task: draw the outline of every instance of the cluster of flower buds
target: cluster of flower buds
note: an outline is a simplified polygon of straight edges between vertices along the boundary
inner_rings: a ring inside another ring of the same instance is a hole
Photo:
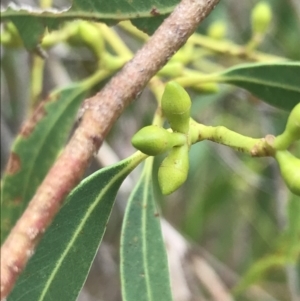
[[[158,180],[162,193],[166,195],[175,191],[186,181],[189,168],[189,151],[190,145],[196,141],[194,133],[193,122],[190,117],[191,101],[189,95],[178,83],[172,81],[167,84],[162,97],[161,105],[163,113],[170,125],[170,129],[168,130],[154,125],[145,127],[135,134],[132,139],[132,143],[137,149],[150,156],[154,156],[170,151],[161,164],[158,171]],[[300,159],[292,155],[288,150],[291,144],[300,139],[300,103],[294,107],[289,116],[284,132],[273,140],[272,147],[274,151],[272,154],[278,163],[283,179],[290,190],[295,194],[300,195]]]
[[[170,194],[180,187],[186,180],[189,168],[189,159],[188,154],[190,145],[188,139],[190,115],[191,101],[189,96],[185,90],[180,85],[175,82],[169,82],[166,86],[165,90],[163,94],[161,104],[163,113],[170,125],[172,132],[156,126],[148,126],[143,128],[133,136],[132,143],[135,147],[144,153],[153,156],[169,151],[170,151],[159,167],[158,174],[158,181],[163,194]]]

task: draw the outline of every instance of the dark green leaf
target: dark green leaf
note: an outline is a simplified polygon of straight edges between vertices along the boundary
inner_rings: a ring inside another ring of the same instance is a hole
[[[168,15],[159,15],[159,16],[144,18],[139,18],[133,19],[132,18],[131,23],[142,31],[148,34],[148,35],[152,35],[155,31],[162,23],[167,16],[168,18]]]
[[[147,22],[142,22],[141,29],[152,32],[158,25],[163,17],[170,13],[179,2],[179,0],[167,0],[163,1],[151,0],[146,1],[142,0],[135,0],[134,2],[126,0],[117,0],[113,1],[99,0],[75,0],[69,9],[61,10],[46,10],[21,8],[9,7],[0,13],[3,21],[12,20],[18,29],[25,46],[30,50],[34,49],[39,42],[44,32],[45,26],[50,30],[57,29],[63,22],[78,19],[92,20],[106,23],[109,25],[126,19],[147,18]],[[162,16],[157,22],[157,15]],[[155,17],[153,20],[148,17]],[[136,26],[139,26],[137,22]]]
[[[64,144],[68,136],[72,126],[80,104],[84,98],[84,87],[80,84],[75,84],[69,87],[53,93],[45,102],[40,105],[38,109],[17,138],[12,148],[9,167],[3,178],[1,190],[1,214],[2,218],[1,227],[1,239],[4,240],[11,228],[20,216],[53,163]]]
[[[267,103],[282,109],[291,110],[294,106],[300,102],[300,62],[282,62],[278,63],[260,63],[239,65],[229,69],[219,75],[217,81],[235,85],[246,89]]]
[[[113,166],[102,169],[92,175],[81,182],[79,186],[72,191],[62,208],[45,234],[40,243],[35,254],[29,262],[7,301],[22,301],[26,300],[35,301],[55,301],[60,300],[75,301],[80,290],[85,280],[93,259],[96,253],[104,233],[108,219],[110,215],[116,194],[122,182],[129,173],[145,158],[144,154],[137,152],[137,153]]]
[[[146,162],[150,164],[146,167],[140,180],[132,193],[126,209],[121,237],[121,271],[122,293],[124,301],[140,301],[152,301],[161,300],[168,301],[172,300],[169,277],[167,259],[160,227],[159,215],[155,206],[152,188],[151,177],[151,167],[152,162]]]
[[[160,14],[166,14],[170,12],[174,9],[175,5],[181,1],[175,0],[163,0],[165,1],[150,0],[146,1],[142,0],[133,0],[135,1],[121,0],[110,1],[102,0],[74,0],[70,12],[83,12],[90,15],[91,18],[93,13],[96,18],[99,13],[99,17],[105,19],[115,19],[119,20],[126,19],[130,19],[140,17],[149,17],[154,16]]]

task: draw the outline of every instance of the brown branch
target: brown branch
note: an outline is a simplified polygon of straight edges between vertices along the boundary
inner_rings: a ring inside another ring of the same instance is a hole
[[[85,101],[84,112],[80,126],[78,127],[69,143],[42,183],[29,205],[11,232],[1,248],[1,301],[9,294],[17,278],[34,252],[37,243],[59,209],[65,197],[79,181],[91,158],[101,145],[104,138],[122,112],[140,93],[150,79],[172,56],[186,41],[195,30],[198,25],[210,12],[220,0],[183,0],[157,30],[147,43],[101,91],[93,97]]]

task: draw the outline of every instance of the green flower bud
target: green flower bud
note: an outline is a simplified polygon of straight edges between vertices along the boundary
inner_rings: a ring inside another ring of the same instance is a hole
[[[166,117],[173,131],[182,133],[187,134],[189,129],[189,123],[191,102],[190,98],[187,92],[177,83],[172,81],[167,84],[163,94],[161,104],[163,113]]]
[[[133,146],[142,152],[150,156],[154,156],[165,152],[175,146],[182,145],[186,142],[186,136],[180,133],[174,133],[170,132],[163,128],[152,125],[143,128],[139,131],[133,136],[132,141]]]
[[[209,27],[207,33],[208,36],[214,39],[219,40],[224,39],[225,35],[226,35],[227,27],[225,22],[223,21],[214,21]]]
[[[294,141],[300,140],[300,103],[294,107],[289,116],[286,126],[285,131],[280,135],[276,137],[274,143],[274,147],[278,150],[284,150],[288,148]]]
[[[281,174],[284,180],[290,191],[294,193],[295,194],[300,196],[300,159],[299,159],[292,155],[289,151],[284,150],[282,151],[277,151],[275,155],[275,159],[276,159],[278,163],[280,168]]]
[[[158,179],[159,185],[163,194],[166,195],[170,194],[176,190],[186,181],[188,173],[189,167],[188,149],[188,145],[186,144],[182,146],[174,147],[168,155],[163,161],[159,168],[158,173]]]
[[[264,2],[260,2],[253,8],[251,16],[252,25],[252,29],[254,33],[265,33],[267,30],[271,21],[272,17],[272,12],[270,7],[268,3]]]

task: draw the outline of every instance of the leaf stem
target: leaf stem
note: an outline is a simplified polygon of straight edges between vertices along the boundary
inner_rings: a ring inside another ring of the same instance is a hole
[[[117,55],[128,60],[132,58],[132,54],[133,55],[131,51],[120,38],[113,29],[109,28],[107,25],[98,23],[98,25],[104,38],[110,45],[113,49]]]
[[[40,55],[33,54],[32,57],[31,77],[31,81],[30,102],[31,102],[28,114],[29,116],[33,111],[35,107],[35,106],[42,96],[43,84],[43,80],[44,76],[43,75],[45,63],[44,59],[39,56]]]
[[[141,31],[132,25],[130,21],[123,21],[119,23],[118,26],[129,33],[137,38],[141,39],[143,41],[147,41],[149,38],[149,36],[145,33]]]
[[[189,41],[197,45],[219,53],[232,56],[255,61],[266,61],[285,60],[285,58],[273,55],[271,55],[256,51],[249,52],[245,46],[241,46],[233,43],[229,41],[223,40],[220,41],[200,34],[196,33],[190,37]]]
[[[273,55],[272,55],[257,51],[249,51],[246,46],[236,44],[226,40],[217,40],[213,38],[196,33],[195,33],[188,39],[187,43],[191,43],[202,47],[212,51],[232,56],[244,59],[247,59],[255,61],[265,61],[284,60],[285,58]],[[136,28],[128,21],[120,22],[119,26],[126,31],[138,38],[144,41],[148,40],[148,35],[140,31]]]
[[[193,76],[189,76],[189,75],[176,78],[173,80],[175,81],[183,87],[192,87],[192,86],[201,84],[206,83],[213,83],[218,81],[219,79],[219,74],[217,73],[206,75],[207,74],[203,74],[196,72],[199,74],[194,74]]]
[[[151,91],[154,95],[156,99],[158,105],[152,121],[152,125],[157,125],[155,126],[161,127],[163,126],[164,118],[163,113],[161,107],[161,99],[164,91],[165,85],[157,76],[154,76],[150,81],[148,85]]]
[[[68,23],[58,31],[53,31],[50,33],[44,36],[40,45],[44,48],[50,48],[57,44],[61,42],[65,42],[71,37],[77,34],[78,28],[78,22],[71,22],[73,23]]]
[[[96,84],[102,81],[112,74],[113,72],[113,70],[105,70],[101,69],[99,70],[89,77],[82,81],[81,85],[83,90],[87,90],[91,88]]]
[[[264,138],[257,139],[245,136],[230,130],[223,126],[218,126],[214,127],[210,126],[206,126],[198,123],[191,119],[190,124],[190,138],[192,144],[205,140],[209,140],[214,142],[228,146],[241,152],[249,154],[251,156],[255,157],[274,156],[276,151],[273,144],[275,137],[271,135],[268,135]]]

